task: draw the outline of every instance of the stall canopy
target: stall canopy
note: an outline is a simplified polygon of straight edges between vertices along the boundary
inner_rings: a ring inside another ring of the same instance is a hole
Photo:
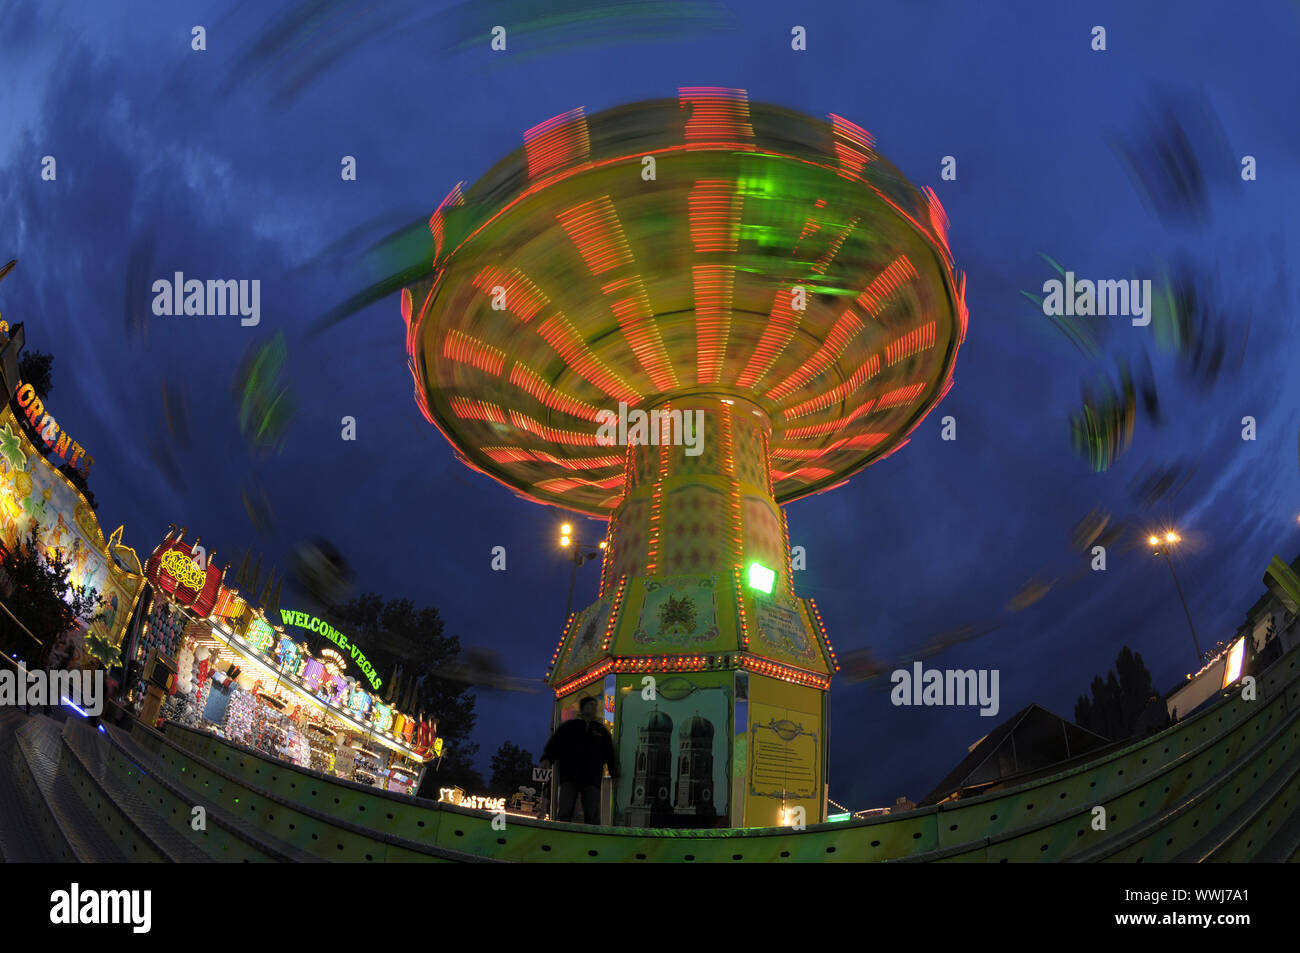
[[[1009,718],[972,746],[967,756],[921,801],[922,805],[936,804],[956,796],[967,797],[987,792],[1014,780],[1018,783],[1033,774],[1060,767],[1067,762],[1112,743],[1108,739],[1063,718],[1036,704],[1031,704]]]

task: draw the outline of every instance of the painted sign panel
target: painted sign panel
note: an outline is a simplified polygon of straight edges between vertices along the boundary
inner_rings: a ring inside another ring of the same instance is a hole
[[[653,578],[645,580],[644,598],[633,640],[637,647],[648,649],[664,647],[701,650],[718,641],[719,631],[715,599],[716,579],[712,575]]]
[[[754,603],[758,639],[753,649],[760,655],[804,666],[815,665],[819,660],[819,653],[811,632],[807,628],[802,617],[795,609],[773,599],[755,598]]]
[[[557,679],[567,678],[593,663],[601,655],[601,646],[606,631],[611,604],[609,600],[600,600],[583,610],[575,619],[572,632],[557,665]]]
[[[814,798],[818,796],[819,758],[818,716],[755,702],[750,705],[750,794],[775,798]]]
[[[646,698],[639,677],[632,677],[623,687],[617,743],[621,775],[616,792],[616,823],[623,826],[662,828],[702,828],[727,826],[729,811],[731,673],[709,673],[696,675],[659,677],[653,698]]]

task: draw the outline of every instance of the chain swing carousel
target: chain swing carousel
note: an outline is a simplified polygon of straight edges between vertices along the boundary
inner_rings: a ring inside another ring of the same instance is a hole
[[[435,251],[431,271],[401,293],[417,402],[467,464],[530,499],[608,521],[598,600],[571,617],[551,662],[556,724],[588,693],[605,695],[622,769],[607,822],[638,827],[750,827],[825,820],[827,691],[837,665],[816,606],[794,592],[784,503],[833,488],[896,450],[947,392],[966,325],[963,284],[948,250],[945,215],[933,191],[917,189],[877,153],[867,131],[838,115],[818,120],[781,107],[751,103],[741,89],[684,88],[676,99],[638,103],[588,117],[578,108],[528,130],[524,144],[468,189],[454,188],[429,220]]]

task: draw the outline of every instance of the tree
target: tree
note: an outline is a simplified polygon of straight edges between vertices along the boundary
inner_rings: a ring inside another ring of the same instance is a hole
[[[0,642],[7,653],[18,652],[26,658],[32,658],[50,647],[59,636],[97,620],[103,610],[103,603],[98,593],[91,587],[73,585],[69,578],[70,563],[59,550],[52,559],[42,552],[37,541],[37,528],[34,524],[32,530],[3,560],[5,599],[5,607],[31,632],[29,637],[7,612],[0,611]],[[40,639],[44,647],[37,647],[30,636]]]
[[[21,354],[19,361],[19,378],[25,383],[32,385],[37,395],[44,401],[52,389],[52,371],[53,355],[39,351],[33,350]]]
[[[498,796],[510,796],[516,793],[520,787],[533,786],[532,778],[533,758],[530,752],[515,745],[509,741],[504,741],[492,758],[491,765],[492,776],[489,785],[489,793]]]
[[[1143,713],[1159,695],[1154,689],[1151,674],[1144,664],[1141,655],[1124,646],[1117,657],[1115,668],[1108,672],[1104,681],[1099,675],[1093,678],[1091,685],[1091,699],[1081,695],[1076,702],[1075,715],[1076,723],[1115,741],[1132,737]]]
[[[392,672],[400,662],[403,671],[401,695],[414,697],[414,713],[438,720],[438,733],[444,740],[444,754],[437,769],[438,787],[458,786],[473,793],[485,789],[483,777],[473,763],[480,746],[468,741],[476,721],[475,698],[466,685],[438,677],[439,670],[455,663],[462,651],[458,637],[444,635],[444,623],[435,607],[418,608],[408,599],[383,600],[377,593],[366,593],[346,604],[333,609],[330,616],[356,633],[352,640],[363,647],[377,672]]]
[[[59,472],[68,478],[75,488],[79,490],[92,510],[97,510],[97,502],[92,491],[88,487],[86,476],[80,469],[66,463],[58,467]]]

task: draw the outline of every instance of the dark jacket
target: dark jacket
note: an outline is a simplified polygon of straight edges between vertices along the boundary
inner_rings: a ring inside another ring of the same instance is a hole
[[[611,733],[599,719],[589,722],[581,718],[574,718],[560,725],[546,744],[542,758],[556,765],[556,778],[560,783],[575,782],[583,786],[600,786],[603,776],[603,767],[608,764],[612,778],[619,777]]]

